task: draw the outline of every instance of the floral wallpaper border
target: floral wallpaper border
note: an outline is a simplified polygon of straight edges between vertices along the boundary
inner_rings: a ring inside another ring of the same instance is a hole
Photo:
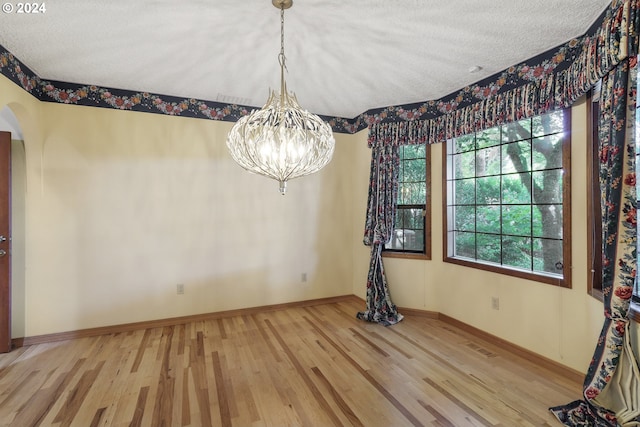
[[[605,12],[584,36],[569,41],[562,45],[439,99],[404,105],[391,106],[369,110],[352,119],[335,117],[321,116],[332,128],[335,133],[355,133],[372,125],[382,123],[434,119],[533,82],[542,82],[555,74],[567,69],[579,56],[585,41],[590,39],[600,25]],[[0,73],[8,78],[41,101],[127,110],[196,118],[229,121],[236,121],[257,107],[254,107],[135,91],[41,79],[15,56],[0,44]]]

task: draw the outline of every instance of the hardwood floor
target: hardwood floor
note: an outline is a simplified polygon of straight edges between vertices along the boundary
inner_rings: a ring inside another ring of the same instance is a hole
[[[387,327],[358,321],[354,313],[364,308],[360,302],[349,301],[192,322],[185,324],[28,346],[0,356],[0,425],[5,426],[404,426],[436,426],[440,427],[493,426],[515,427],[560,425],[546,408],[578,399],[582,386],[439,320],[409,315],[398,325]]]

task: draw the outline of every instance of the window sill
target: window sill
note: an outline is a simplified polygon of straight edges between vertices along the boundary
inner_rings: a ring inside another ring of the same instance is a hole
[[[416,253],[408,253],[388,251],[383,251],[381,255],[385,258],[395,258],[410,259],[427,260],[431,260],[431,256],[426,254]]]
[[[570,273],[570,269],[565,269],[565,278],[548,275],[540,274],[493,264],[473,261],[466,259],[450,257],[445,257],[443,260],[444,262],[496,273],[547,284],[571,289]]]

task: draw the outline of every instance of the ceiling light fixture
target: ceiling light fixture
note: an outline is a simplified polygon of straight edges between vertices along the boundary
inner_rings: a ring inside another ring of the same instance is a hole
[[[281,20],[281,48],[279,56],[280,72],[280,93],[270,90],[270,95],[265,105],[260,110],[256,110],[238,120],[228,135],[226,143],[231,155],[235,162],[248,171],[263,175],[278,181],[281,194],[285,195],[287,180],[315,173],[324,167],[332,158],[335,146],[335,140],[330,126],[316,115],[310,113],[299,106],[295,94],[287,92],[284,74],[285,66],[284,41],[284,10],[292,6],[293,0],[272,0],[272,4],[280,10]]]

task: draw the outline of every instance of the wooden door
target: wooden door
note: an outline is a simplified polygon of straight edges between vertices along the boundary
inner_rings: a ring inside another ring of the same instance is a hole
[[[11,239],[10,235],[11,213],[11,134],[8,132],[0,132],[0,353],[5,353],[11,350]]]

